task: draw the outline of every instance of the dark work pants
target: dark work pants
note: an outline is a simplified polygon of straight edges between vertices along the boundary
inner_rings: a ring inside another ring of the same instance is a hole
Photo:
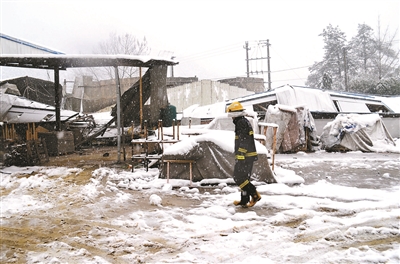
[[[236,162],[234,167],[233,178],[235,182],[239,187],[244,181],[249,180],[252,172],[253,165],[253,161],[249,161],[243,160],[245,161],[238,161]]]
[[[250,181],[253,165],[253,161],[248,161],[244,160],[246,161],[236,161],[234,169],[233,178],[235,182],[239,187],[246,181],[248,181],[248,183],[242,188],[241,189],[241,200],[240,204],[245,205],[249,202],[250,196],[252,196],[256,193],[256,189],[255,187]]]

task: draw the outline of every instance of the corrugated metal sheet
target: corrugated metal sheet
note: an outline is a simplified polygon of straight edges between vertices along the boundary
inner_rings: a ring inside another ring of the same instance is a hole
[[[15,123],[27,123],[50,122],[55,122],[55,107],[36,102],[20,97],[13,95],[1,93],[0,100],[1,111],[0,114],[1,119],[0,122]],[[73,111],[65,110],[61,110],[60,115],[61,121],[65,121],[79,114]]]
[[[62,54],[64,53],[60,52],[53,50],[22,40],[13,37],[0,33],[0,46],[1,54]]]

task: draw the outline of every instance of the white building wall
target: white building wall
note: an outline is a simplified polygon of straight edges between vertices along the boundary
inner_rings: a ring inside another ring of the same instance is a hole
[[[168,99],[170,103],[176,107],[177,112],[181,112],[185,109],[193,105],[197,104],[201,106],[213,104],[219,102],[223,102],[227,100],[236,98],[247,95],[254,94],[254,92],[245,90],[246,89],[233,86],[229,86],[229,84],[208,80],[203,80],[191,83],[167,89]]]
[[[212,81],[210,80],[202,80],[201,83],[201,93],[200,97],[196,100],[200,101],[200,105],[207,105],[212,103],[213,102],[214,94],[213,96]]]

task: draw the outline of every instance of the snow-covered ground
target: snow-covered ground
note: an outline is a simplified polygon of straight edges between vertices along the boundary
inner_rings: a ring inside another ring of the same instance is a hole
[[[100,167],[94,170],[87,181],[76,181],[83,170],[78,168],[50,167],[10,167],[2,169],[0,186],[1,194],[1,238],[0,263],[23,263],[399,263],[400,178],[399,174],[400,158],[397,153],[328,153],[321,151],[316,153],[276,154],[275,172],[283,177],[303,177],[305,183],[294,185],[256,183],[262,198],[253,208],[246,209],[233,206],[232,202],[240,197],[238,188],[223,181],[216,187],[201,187],[196,183],[189,189],[189,180],[172,180],[158,179],[158,169],[135,170]]]

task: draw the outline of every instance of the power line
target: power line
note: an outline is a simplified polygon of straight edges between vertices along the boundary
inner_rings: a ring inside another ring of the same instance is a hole
[[[285,62],[285,64],[289,66],[289,65],[280,55],[275,49],[273,49],[275,53],[279,56],[281,60]],[[297,77],[302,78],[297,74],[294,70],[294,73]],[[303,66],[306,67],[310,67],[308,66]],[[281,71],[283,71],[282,69]]]
[[[182,61],[187,61],[192,60],[205,58],[222,55],[223,54],[230,53],[236,51],[238,51],[242,49],[241,44],[239,44],[235,43],[227,46],[221,47],[214,49],[197,53],[179,58],[181,62]]]
[[[305,68],[311,67],[313,65],[309,65],[307,66],[303,66],[292,68],[279,70],[273,71],[271,72],[274,73],[280,72],[293,70]]]
[[[295,78],[293,79],[289,79],[275,80],[273,81],[276,82],[288,81],[301,80],[305,80],[308,78]]]

